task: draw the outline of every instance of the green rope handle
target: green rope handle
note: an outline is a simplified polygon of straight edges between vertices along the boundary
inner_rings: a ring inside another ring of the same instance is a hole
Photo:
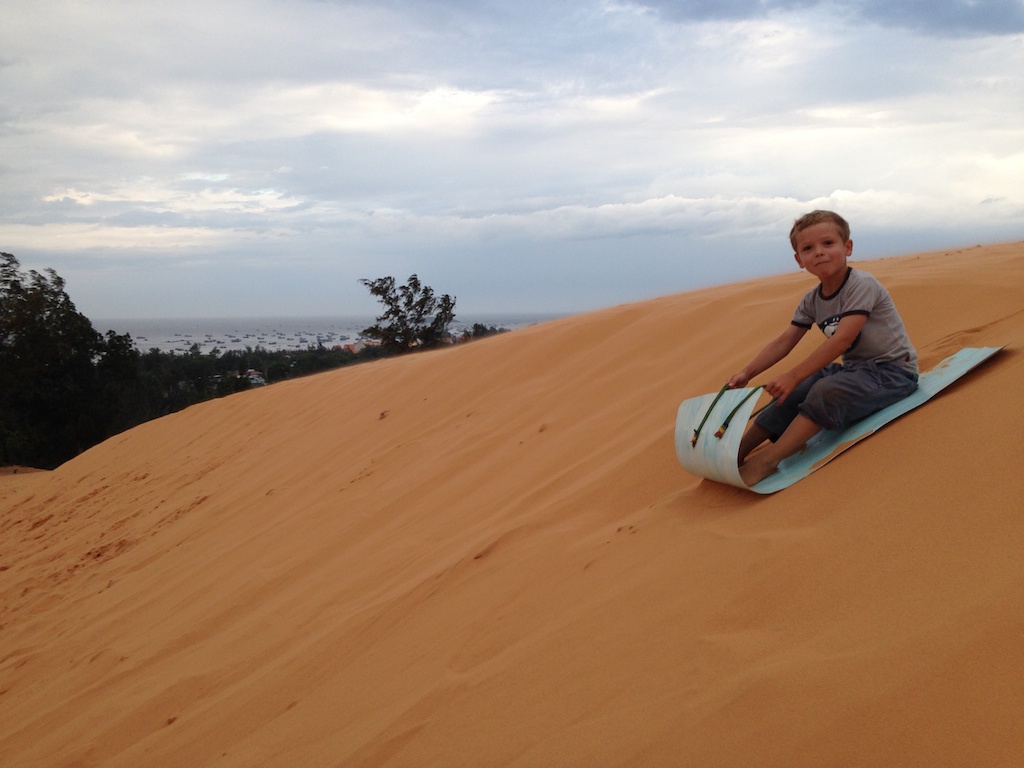
[[[764,386],[760,385],[750,390],[731,411],[715,434],[715,437],[720,439],[724,434],[735,415],[747,400],[752,396],[759,392]]]
[[[711,412],[722,396],[731,388],[727,382],[719,392],[712,402],[699,425],[694,431],[693,437],[690,442],[691,447],[695,447],[701,431],[703,428]]]
[[[754,418],[758,415],[776,402],[776,398],[773,399],[760,408],[754,411],[751,415],[748,420]]]
[[[723,423],[715,433],[715,437],[719,439],[723,436],[735,415],[747,400],[762,389],[765,385],[758,385],[750,390],[729,413]],[[708,409],[690,441],[691,447],[695,447],[700,434],[713,409],[725,392],[731,389],[730,385],[726,384],[715,397]],[[747,418],[751,420],[774,403],[775,398],[754,412]]]

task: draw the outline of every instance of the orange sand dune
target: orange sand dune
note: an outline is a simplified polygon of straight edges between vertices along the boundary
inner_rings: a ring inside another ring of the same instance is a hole
[[[345,369],[203,404],[113,438],[53,472],[0,477],[0,765],[27,766],[1003,766],[1024,764],[1024,423],[1021,395],[1024,378],[1024,242],[864,263],[891,288],[927,368],[961,346],[1010,345],[992,361],[801,483],[766,498],[692,477],[675,460],[672,431],[680,400],[714,390],[784,324],[811,278],[800,273],[683,294],[569,318],[447,350]]]

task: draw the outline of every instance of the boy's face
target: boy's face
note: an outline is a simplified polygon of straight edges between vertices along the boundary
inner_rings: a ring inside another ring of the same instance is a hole
[[[796,249],[795,258],[799,266],[818,278],[826,290],[837,289],[845,278],[847,266],[847,259],[852,253],[853,244],[852,240],[843,241],[836,225],[829,222],[823,222],[811,226],[795,234]]]

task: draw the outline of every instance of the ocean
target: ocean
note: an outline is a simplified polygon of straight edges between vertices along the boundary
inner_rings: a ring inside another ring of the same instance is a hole
[[[272,351],[302,350],[320,344],[328,348],[353,342],[361,338],[363,329],[375,324],[374,316],[324,316],[320,317],[253,317],[215,318],[113,319],[92,320],[93,327],[102,334],[112,330],[119,334],[129,333],[136,347],[144,353],[154,348],[164,352],[187,352],[197,344],[201,353],[208,354],[216,349],[222,351],[261,346]],[[518,314],[511,313],[465,318],[457,316],[451,327],[452,332],[457,334],[477,323],[513,330],[564,316],[552,314]]]

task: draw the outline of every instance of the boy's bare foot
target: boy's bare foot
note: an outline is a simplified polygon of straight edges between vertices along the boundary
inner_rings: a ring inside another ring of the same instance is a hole
[[[803,449],[807,441],[821,430],[822,428],[801,414],[794,419],[778,441],[756,452],[752,451],[747,459],[739,468],[740,475],[746,486],[751,487],[775,472],[780,462]]]
[[[765,478],[777,471],[778,465],[770,461],[765,461],[762,456],[754,456],[739,468],[739,472],[742,480],[748,487],[752,487]]]

